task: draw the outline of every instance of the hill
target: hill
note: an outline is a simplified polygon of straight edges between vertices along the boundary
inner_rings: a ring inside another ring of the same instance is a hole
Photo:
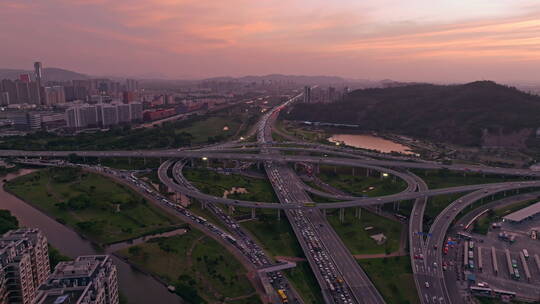
[[[51,67],[43,68],[43,77],[45,81],[53,81],[62,82],[71,80],[75,80],[90,79],[89,76],[72,71],[58,68]],[[0,79],[17,79],[20,74],[30,74],[33,79],[33,70],[11,69],[0,69]]]
[[[358,90],[351,92],[341,101],[331,104],[297,104],[287,116],[287,119],[358,124],[364,129],[408,135],[438,141],[470,146],[511,146],[523,149],[533,136],[534,132],[540,125],[540,97],[528,94],[511,87],[503,86],[490,81],[480,81],[461,85],[441,85],[423,84],[395,87]]]

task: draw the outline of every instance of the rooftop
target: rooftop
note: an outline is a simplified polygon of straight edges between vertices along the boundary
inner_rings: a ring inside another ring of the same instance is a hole
[[[519,222],[531,216],[533,216],[539,213],[540,213],[540,202],[538,202],[534,204],[503,217],[506,220],[517,222]]]

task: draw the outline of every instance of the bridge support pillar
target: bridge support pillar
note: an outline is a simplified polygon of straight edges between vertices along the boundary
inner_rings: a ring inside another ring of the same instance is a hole
[[[202,211],[203,210],[205,210],[206,206],[206,202],[202,201],[201,204]]]
[[[131,157],[128,157],[128,164],[132,165],[131,164]]]
[[[146,165],[146,157],[143,157],[143,164]]]
[[[314,164],[314,166],[313,170],[315,174],[319,174],[320,172],[320,168],[319,164]]]
[[[371,175],[371,171],[368,167],[368,169],[366,169],[366,177],[369,177]]]
[[[277,209],[277,220],[280,221],[280,209]]]
[[[230,204],[228,208],[229,214],[230,215],[232,216],[234,213],[234,207],[231,205]]]
[[[195,163],[193,158],[190,158],[189,163],[190,161],[190,167],[193,167],[191,168],[195,167]]]
[[[503,191],[503,196],[506,197],[507,193],[506,195],[506,191]]]
[[[355,217],[359,219],[361,218],[361,211],[362,211],[360,207],[356,207],[358,208],[355,208]]]
[[[262,163],[258,162],[256,164],[258,170],[262,169],[261,168],[261,164]]]
[[[251,210],[251,219],[255,219],[256,217],[256,210],[257,209],[253,208]]]
[[[326,209],[322,209],[322,213],[325,218],[326,216]]]
[[[298,163],[295,162],[293,166],[294,167],[294,171],[298,171]]]
[[[345,219],[345,208],[340,208],[339,211],[339,217],[340,223],[343,223]]]
[[[356,172],[355,167],[352,167],[352,176],[355,176],[356,174]]]

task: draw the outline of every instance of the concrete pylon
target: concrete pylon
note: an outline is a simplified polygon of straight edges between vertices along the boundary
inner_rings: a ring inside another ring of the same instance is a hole
[[[339,211],[339,217],[340,223],[343,223],[345,219],[345,208],[340,208]]]
[[[326,209],[322,209],[322,213],[325,218],[326,216]]]
[[[257,209],[253,208],[251,210],[251,219],[255,219],[256,217],[256,210]]]
[[[358,208],[355,208],[355,217],[359,219],[361,218],[361,213],[362,209],[360,207],[356,207]]]
[[[277,220],[280,221],[280,209],[277,209]]]

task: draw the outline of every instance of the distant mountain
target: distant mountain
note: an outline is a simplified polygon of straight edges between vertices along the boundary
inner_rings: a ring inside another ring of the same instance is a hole
[[[216,77],[205,79],[203,80],[208,81],[230,81],[251,82],[272,81],[289,82],[293,82],[299,84],[337,84],[347,82],[344,78],[333,76],[315,76],[293,75],[271,74],[270,75],[256,76],[245,76],[237,78],[231,77]]]
[[[43,69],[43,77],[45,81],[56,81],[60,82],[72,80],[77,80],[90,79],[90,76],[68,70],[58,68],[48,67]],[[34,78],[34,74],[33,70],[6,69],[0,69],[0,79],[17,79],[20,74],[30,74],[32,78]]]
[[[393,87],[357,90],[350,93],[341,101],[331,104],[297,104],[288,115],[287,119],[358,124],[362,129],[389,132],[429,139],[440,142],[446,142],[470,146],[504,146],[518,148],[524,148],[532,144],[537,145],[534,134],[536,129],[540,126],[540,97],[523,92],[511,87],[503,86],[487,80],[460,85],[443,85],[421,84]]]

